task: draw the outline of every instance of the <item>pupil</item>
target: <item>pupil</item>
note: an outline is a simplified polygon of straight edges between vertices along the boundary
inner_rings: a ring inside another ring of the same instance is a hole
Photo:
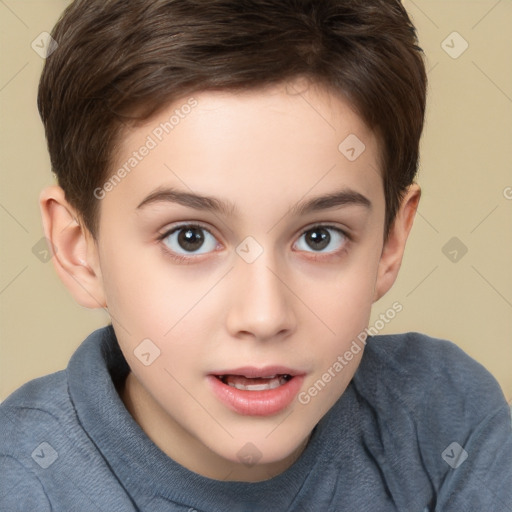
[[[307,236],[308,245],[314,249],[323,249],[329,244],[330,240],[330,236],[329,232],[325,229],[321,228],[317,228],[309,232]]]
[[[178,236],[178,241],[180,245],[183,249],[190,250],[194,250],[200,248],[204,241],[204,237],[200,229],[196,228],[190,228],[181,230]]]

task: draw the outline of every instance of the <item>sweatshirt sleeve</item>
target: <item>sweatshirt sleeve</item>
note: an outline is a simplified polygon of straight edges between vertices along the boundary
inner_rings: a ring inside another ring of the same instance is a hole
[[[371,353],[363,372],[356,376],[359,393],[374,406],[377,425],[377,440],[372,440],[372,454],[387,464],[383,477],[399,510],[418,511],[427,505],[427,512],[512,512],[512,425],[510,409],[499,383],[487,369],[452,342],[417,333],[408,333],[401,335],[384,335],[369,346]]]
[[[4,455],[0,455],[0,511],[9,511],[51,512],[51,507],[43,488],[38,479],[28,471],[15,459],[9,456]]]
[[[506,404],[493,413],[488,414],[469,434],[461,444],[454,439],[441,453],[441,457],[447,468],[446,472],[438,493],[436,511],[463,510],[467,512],[474,512],[486,510],[500,512],[512,512],[512,429],[510,425],[510,410]]]
[[[498,383],[488,370],[452,343],[438,346],[437,373],[425,390],[425,398],[421,424],[419,428],[419,440],[427,467],[436,490],[435,512],[463,511],[468,512],[512,512],[512,425],[510,408]]]

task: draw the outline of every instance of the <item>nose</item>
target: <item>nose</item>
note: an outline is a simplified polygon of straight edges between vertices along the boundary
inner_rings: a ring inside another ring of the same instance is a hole
[[[275,260],[266,256],[265,252],[255,261],[249,264],[240,258],[236,263],[231,278],[232,288],[226,322],[228,331],[233,337],[244,338],[252,338],[260,341],[288,337],[296,328],[296,315],[294,309],[293,294],[289,287],[286,277],[276,269]]]

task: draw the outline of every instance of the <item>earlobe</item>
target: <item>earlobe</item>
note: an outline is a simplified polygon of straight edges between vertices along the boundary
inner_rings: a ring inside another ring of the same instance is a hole
[[[388,237],[384,244],[379,264],[374,297],[374,302],[378,300],[389,291],[396,279],[401,265],[407,239],[413,224],[414,219],[421,195],[421,190],[418,184],[413,183],[408,189],[402,201],[392,226]]]
[[[66,200],[63,189],[58,186],[49,186],[42,191],[39,199],[44,233],[49,242],[53,255],[52,260],[58,275],[77,302],[81,305],[88,308],[95,308],[106,307],[106,302],[96,245],[92,236],[86,228],[81,225],[75,211]]]

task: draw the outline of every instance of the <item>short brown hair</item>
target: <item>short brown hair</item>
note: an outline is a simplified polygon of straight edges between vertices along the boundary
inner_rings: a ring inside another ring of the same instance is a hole
[[[38,94],[38,108],[45,127],[52,168],[69,202],[79,213],[85,225],[94,236],[98,227],[98,200],[92,192],[109,178],[124,124],[147,119],[177,98],[202,90],[246,90],[260,88],[303,76],[346,98],[381,142],[382,172],[386,204],[385,237],[389,231],[406,188],[413,182],[418,166],[419,146],[424,120],[427,82],[422,50],[417,44],[416,30],[399,0],[75,0],[63,13],[51,34],[59,46],[47,59],[41,77]]]

